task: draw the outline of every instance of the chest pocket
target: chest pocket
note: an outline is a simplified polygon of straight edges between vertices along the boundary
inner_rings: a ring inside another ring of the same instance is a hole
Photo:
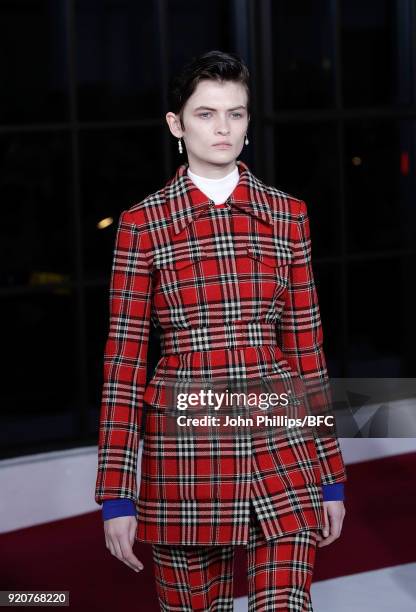
[[[154,315],[161,327],[173,327],[179,329],[201,325],[204,320],[205,313],[208,309],[204,303],[204,295],[202,290],[205,276],[204,263],[208,255],[204,247],[199,244],[184,243],[183,245],[171,244],[164,245],[155,252],[153,262],[153,301]]]
[[[188,245],[181,247],[169,245],[155,253],[153,264],[154,268],[162,271],[164,270],[179,271],[189,267],[208,257],[207,253],[204,247],[200,245],[196,246],[194,250]]]
[[[292,254],[290,250],[283,251],[280,253],[276,251],[276,247],[272,244],[268,245],[252,245],[250,244],[245,246],[246,254],[257,263],[256,272],[260,275],[264,275],[265,278],[274,277],[276,284],[276,289],[275,298],[281,295],[289,287],[289,279],[290,267],[292,259]]]

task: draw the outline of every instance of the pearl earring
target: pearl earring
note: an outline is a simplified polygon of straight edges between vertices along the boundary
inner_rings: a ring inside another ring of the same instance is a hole
[[[245,140],[245,145],[248,145],[249,143],[249,141],[246,133]]]
[[[178,149],[180,154],[184,153],[183,152],[182,143],[181,144],[181,140],[179,137],[178,142]]]

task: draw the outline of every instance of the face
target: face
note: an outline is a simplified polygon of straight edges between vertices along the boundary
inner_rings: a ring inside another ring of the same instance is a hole
[[[191,97],[187,101],[183,110],[183,120],[185,131],[181,129],[179,116],[172,113],[167,113],[166,118],[172,133],[178,138],[182,138],[186,148],[190,170],[202,176],[217,178],[230,172],[235,166],[235,161],[241,152],[248,127],[249,117],[247,110],[247,96],[245,88],[242,84],[229,81],[220,83],[212,80],[204,80],[199,83]],[[227,146],[217,144],[226,142]]]

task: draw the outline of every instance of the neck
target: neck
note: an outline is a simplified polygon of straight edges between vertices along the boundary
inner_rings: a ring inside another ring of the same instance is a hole
[[[204,178],[213,179],[221,179],[229,174],[237,167],[236,160],[233,160],[227,164],[221,165],[208,164],[204,163],[199,163],[191,159],[188,164],[189,171],[194,174]]]

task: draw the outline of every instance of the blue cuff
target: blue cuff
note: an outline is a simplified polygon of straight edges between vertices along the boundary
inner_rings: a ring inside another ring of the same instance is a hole
[[[132,499],[122,498],[112,499],[104,500],[102,506],[102,517],[104,521],[113,518],[124,516],[136,516],[136,509],[135,504]]]
[[[335,483],[333,484],[323,484],[322,487],[323,497],[323,501],[343,501],[345,498],[344,487],[344,483]]]

